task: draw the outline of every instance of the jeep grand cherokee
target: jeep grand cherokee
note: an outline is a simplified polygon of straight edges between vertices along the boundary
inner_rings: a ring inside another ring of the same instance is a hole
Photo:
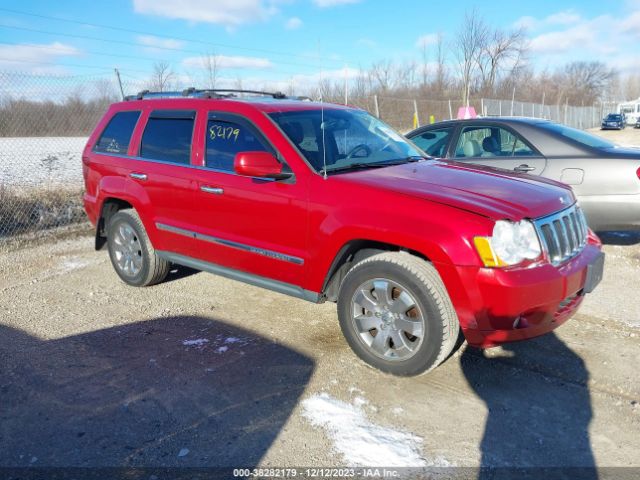
[[[315,302],[337,301],[338,318],[346,340],[361,359],[384,371],[399,375],[413,375],[429,371],[448,357],[462,332],[470,345],[485,347],[545,334],[569,319],[602,276],[603,262],[599,239],[590,231],[569,187],[543,178],[427,158],[422,151],[375,117],[361,110],[344,106],[283,98],[281,94],[266,95],[189,89],[181,94],[144,93],[111,106],[92,134],[83,153],[86,213],[96,227],[96,249],[106,245],[114,268],[123,281],[133,286],[149,286],[164,280],[172,263],[192,267]]]

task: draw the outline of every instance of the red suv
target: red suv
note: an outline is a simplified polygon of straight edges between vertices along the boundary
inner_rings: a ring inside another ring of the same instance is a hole
[[[280,94],[242,95],[229,91],[199,91],[191,89],[181,93],[144,93],[112,106],[92,134],[83,153],[86,213],[96,228],[96,249],[106,246],[117,274],[129,285],[146,286],[163,281],[173,263],[211,272],[314,302],[337,301],[338,318],[347,342],[366,363],[396,375],[413,375],[429,371],[448,357],[462,333],[470,345],[484,347],[532,337],[551,331],[575,313],[585,294],[592,291],[602,276],[604,258],[599,240],[589,229],[569,187],[543,178],[427,158],[417,147],[376,118],[359,109],[287,98]]]

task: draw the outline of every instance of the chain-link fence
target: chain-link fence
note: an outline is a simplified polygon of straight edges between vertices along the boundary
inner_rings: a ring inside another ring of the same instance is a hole
[[[118,99],[116,86],[112,78],[104,77],[68,77],[0,72],[0,241],[11,236],[87,221],[82,206],[82,191],[83,187],[81,155],[88,136],[109,105]]]
[[[549,105],[538,103],[531,103],[508,100],[481,99],[478,113],[487,116],[520,116],[546,119],[580,129],[597,128],[605,114],[617,111],[617,104],[612,102],[597,103],[589,106]]]
[[[83,186],[81,154],[88,136],[109,105],[121,98],[120,89],[114,75],[90,76],[58,76],[0,72],[0,241],[8,237],[86,221],[81,200]],[[376,115],[403,133],[407,132],[417,125],[453,118],[457,115],[459,102],[451,99],[438,100],[400,97],[391,95],[373,95],[347,99],[350,104],[363,108]],[[581,128],[597,126],[602,116],[613,109],[615,105],[598,105],[582,107],[531,104],[508,100],[479,99],[471,104],[479,114],[530,116],[549,119]],[[133,94],[145,88],[145,82],[123,78],[124,94]],[[192,85],[180,85],[184,88]]]

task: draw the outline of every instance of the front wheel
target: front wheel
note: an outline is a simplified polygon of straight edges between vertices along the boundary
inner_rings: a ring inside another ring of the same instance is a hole
[[[344,336],[356,354],[367,363],[381,370],[395,375],[410,376],[428,372],[444,361],[452,351],[458,338],[459,326],[457,317],[443,283],[434,267],[429,263],[415,256],[402,252],[386,252],[369,257],[355,265],[347,274],[342,283],[338,299],[338,316]]]
[[[134,286],[149,286],[163,281],[169,273],[170,263],[158,256],[152,246],[139,215],[134,210],[129,209],[119,211],[110,219],[107,236],[108,249],[111,262],[116,272],[125,283]]]

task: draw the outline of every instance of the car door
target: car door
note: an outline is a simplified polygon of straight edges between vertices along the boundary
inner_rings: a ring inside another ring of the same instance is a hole
[[[306,252],[307,188],[296,176],[285,180],[275,180],[237,175],[234,171],[233,164],[236,153],[247,151],[267,151],[281,159],[276,149],[250,120],[243,116],[221,112],[209,112],[205,128],[199,133],[204,136],[204,164],[194,172],[195,187],[194,200],[194,210],[197,214],[196,237],[198,244],[196,258],[224,267],[295,285],[302,285]]]
[[[146,110],[142,124],[144,129],[138,133],[139,143],[130,160],[130,169],[127,190],[130,196],[138,199],[144,210],[143,221],[153,240],[155,249],[187,255],[191,255],[195,247],[193,238],[183,235],[182,232],[191,230],[195,215],[193,211],[193,184],[191,158],[195,153],[192,148],[193,136],[196,114],[196,110]]]
[[[466,123],[460,128],[458,137],[454,147],[450,149],[450,155],[454,160],[474,164],[485,165],[523,173],[538,175],[542,174],[546,166],[546,159],[523,137],[512,129],[502,125],[481,123],[475,124]]]

